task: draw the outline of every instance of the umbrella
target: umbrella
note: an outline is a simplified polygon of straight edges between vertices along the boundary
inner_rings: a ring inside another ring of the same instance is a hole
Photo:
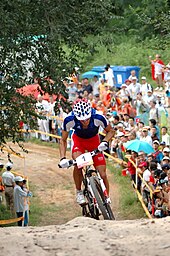
[[[82,78],[93,78],[95,76],[99,77],[100,75],[101,77],[101,74],[97,72],[93,71],[90,71],[86,72],[82,74]]]
[[[124,144],[125,148],[128,148],[126,149],[131,150],[137,152],[142,151],[146,153],[146,154],[153,153],[154,151],[153,147],[148,143],[144,141],[141,141],[136,139],[134,140],[129,141],[125,143]]]
[[[33,96],[36,100],[39,94],[43,95],[43,99],[46,100],[50,101],[49,100],[50,95],[48,93],[44,93],[44,92],[41,88],[39,84],[29,84],[31,85],[27,85],[18,89],[17,92],[18,92],[23,95],[26,96]],[[55,95],[53,95],[53,99],[56,100],[57,96]]]

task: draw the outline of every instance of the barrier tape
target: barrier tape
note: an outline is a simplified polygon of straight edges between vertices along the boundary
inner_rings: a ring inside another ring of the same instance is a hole
[[[147,183],[143,178],[140,173],[139,174],[137,170],[137,175],[140,177],[142,181],[149,190],[151,199],[153,198],[153,192],[149,185]],[[134,166],[138,171],[138,168],[136,164],[129,158],[128,159]]]
[[[20,217],[18,218],[6,220],[0,220],[0,225],[4,225],[13,223],[17,222],[21,220],[23,221],[24,219],[24,217]]]
[[[149,219],[153,219],[146,206],[141,195],[137,189],[137,187],[134,181],[132,181],[132,183],[134,187],[136,194],[137,192],[138,199],[139,199],[146,214]]]
[[[1,146],[2,153],[4,151],[8,152],[8,153],[20,158],[24,159],[25,157],[20,155],[20,153],[16,153],[9,149],[2,147]]]

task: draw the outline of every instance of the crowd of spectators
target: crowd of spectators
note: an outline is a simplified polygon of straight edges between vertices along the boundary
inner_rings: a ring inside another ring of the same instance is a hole
[[[0,205],[3,204],[10,212],[12,217],[24,217],[24,219],[20,219],[18,222],[18,226],[28,226],[29,217],[29,200],[28,198],[33,195],[32,194],[27,188],[27,182],[24,178],[20,176],[16,176],[12,173],[12,169],[13,165],[11,162],[7,162],[5,167],[3,163],[0,163]]]

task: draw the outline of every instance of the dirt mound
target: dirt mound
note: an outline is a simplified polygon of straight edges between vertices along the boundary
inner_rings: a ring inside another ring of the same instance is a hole
[[[149,220],[121,221],[98,221],[91,219],[82,217],[78,217],[65,224],[52,226],[21,228],[17,227],[1,228],[1,242],[0,249],[1,255],[6,255],[10,256],[17,255],[28,255],[35,256],[39,255],[44,256],[69,256],[75,255],[87,256],[85,255],[118,256],[141,256],[146,255],[153,256],[157,255],[162,256],[169,255],[170,251],[169,231],[170,217],[163,219],[151,221]]]

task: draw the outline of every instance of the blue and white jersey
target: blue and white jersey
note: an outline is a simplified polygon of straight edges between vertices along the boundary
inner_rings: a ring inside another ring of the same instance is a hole
[[[76,119],[75,114],[74,116],[73,110],[65,119],[64,118],[62,130],[69,132],[71,128],[72,129],[74,130],[74,135],[75,133],[78,137],[88,139],[93,137],[97,134],[98,134],[99,127],[102,127],[104,130],[108,125],[109,123],[107,119],[102,115],[97,113],[95,109],[92,109],[91,114],[90,122],[87,129],[83,129],[83,127],[80,121]]]

